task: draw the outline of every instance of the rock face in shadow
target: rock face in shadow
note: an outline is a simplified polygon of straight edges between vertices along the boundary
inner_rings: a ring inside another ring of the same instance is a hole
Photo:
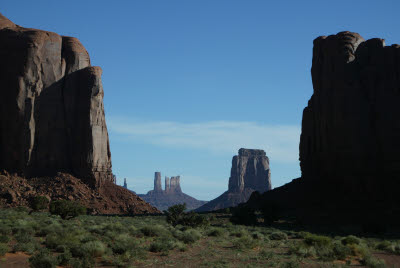
[[[51,199],[66,199],[79,201],[96,213],[124,214],[129,213],[159,213],[157,209],[151,206],[135,195],[115,184],[115,178],[112,172],[110,147],[104,112],[102,83],[101,78],[102,71],[100,67],[91,66],[88,52],[76,38],[61,36],[55,33],[39,30],[20,27],[0,14],[0,171],[4,172],[0,184],[0,206],[13,206],[24,205],[36,194],[46,195]]]
[[[104,113],[103,96],[103,90],[101,78],[102,71],[100,67],[91,67],[89,55],[78,39],[71,37],[66,37],[50,32],[40,30],[24,28],[16,25],[0,14],[0,140],[0,170],[5,170],[28,177],[53,175],[60,171],[71,173],[93,187],[99,186],[103,181],[112,181],[111,164],[111,156],[107,130]]]
[[[350,32],[341,32],[335,35],[318,37],[314,42],[312,67],[311,71],[314,92],[303,113],[302,130],[300,144],[300,161],[302,177],[284,186],[262,195],[263,203],[257,198],[248,202],[253,205],[272,202],[279,203],[285,213],[292,214],[303,222],[323,221],[328,222],[357,223],[399,219],[399,210],[400,144],[400,45],[385,46],[384,39],[375,38],[365,41],[359,34]]]
[[[157,208],[162,211],[168,209],[168,207],[178,204],[186,203],[187,209],[190,210],[196,209],[206,203],[207,201],[198,200],[182,192],[180,184],[180,176],[170,177],[165,177],[165,190],[162,190],[161,185],[161,172],[155,172],[154,185],[154,189],[150,191],[146,194],[138,194],[144,200]]]
[[[231,174],[229,181],[228,191],[225,192],[220,196],[195,210],[198,211],[211,211],[236,206],[241,203],[247,202],[251,194],[255,191],[262,193],[271,190],[271,175],[268,158],[263,150],[249,149],[240,148],[238,155],[233,157],[232,162]]]

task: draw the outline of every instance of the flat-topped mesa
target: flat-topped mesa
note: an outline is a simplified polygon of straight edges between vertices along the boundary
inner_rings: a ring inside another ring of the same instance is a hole
[[[364,178],[371,177],[400,177],[400,143],[398,138],[400,134],[400,116],[400,101],[400,49],[400,45],[385,46],[384,39],[375,38],[365,41],[359,34],[350,32],[341,32],[335,35],[318,37],[314,41],[312,68],[312,77],[314,93],[303,112],[302,129],[300,144],[300,160],[303,179],[332,179],[345,176]]]
[[[271,190],[271,175],[268,156],[267,158],[265,151],[257,149],[250,149],[240,148],[237,155],[235,155],[232,160],[231,175],[229,179],[228,190],[215,199],[214,199],[195,210],[199,212],[204,211],[211,211],[236,206],[247,201],[255,190],[261,193]]]
[[[171,177],[170,182],[170,192],[182,192],[180,185],[180,176],[175,176],[177,177]]]
[[[232,162],[231,175],[229,179],[229,184],[228,191],[233,192],[242,192],[246,188],[262,193],[271,189],[271,177],[268,157],[266,155],[265,151],[261,150],[253,149],[247,149],[241,148],[238,155],[233,157]]]
[[[53,176],[59,172],[70,173],[93,187],[99,187],[105,181],[113,182],[110,147],[104,112],[103,97],[103,90],[101,78],[102,71],[100,67],[91,67],[89,55],[78,39],[71,37],[63,37],[55,33],[32,29],[27,29],[16,25],[0,14],[0,169],[28,177],[39,176]]]
[[[159,172],[155,172],[154,179],[154,191],[156,192],[160,192],[162,191],[161,178],[161,173]]]

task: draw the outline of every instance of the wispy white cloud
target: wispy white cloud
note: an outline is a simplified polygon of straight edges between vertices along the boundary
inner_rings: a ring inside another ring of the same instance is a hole
[[[264,149],[269,157],[275,161],[290,163],[298,162],[298,152],[300,132],[300,127],[295,125],[275,125],[263,124],[255,122],[235,121],[212,121],[196,123],[186,123],[163,121],[147,121],[135,120],[118,117],[109,117],[107,123],[109,128],[112,133],[126,137],[135,141],[161,146],[177,148],[181,148],[207,150],[212,152],[231,153],[236,153],[238,148],[251,148]]]

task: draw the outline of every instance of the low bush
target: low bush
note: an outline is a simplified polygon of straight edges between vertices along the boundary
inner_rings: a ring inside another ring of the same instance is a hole
[[[57,201],[52,201],[50,204],[50,213],[53,215],[57,215],[61,216],[62,219],[68,219],[82,215],[86,214],[86,208],[78,203],[76,202],[65,200],[55,200]]]
[[[198,214],[193,212],[185,213],[186,208],[186,204],[184,202],[183,204],[179,204],[169,207],[167,211],[165,211],[167,217],[166,218],[167,223],[171,224],[173,226],[181,225],[184,226],[197,227],[204,226],[209,224],[209,220],[207,216]]]
[[[100,241],[91,241],[87,242],[82,245],[82,249],[85,255],[92,257],[92,258],[99,257],[103,256],[106,250],[106,246]]]
[[[39,249],[40,249],[40,245],[39,243],[35,241],[30,241],[32,242],[18,242],[18,243],[14,245],[13,250],[15,252],[24,252],[30,254],[32,254]]]
[[[65,250],[63,253],[58,255],[57,257],[57,261],[58,265],[63,266],[68,266],[70,263],[72,259],[72,255],[70,251],[69,250]]]
[[[30,207],[31,207],[33,211],[38,211],[48,209],[49,201],[46,196],[34,196],[30,201]]]
[[[158,225],[154,225],[152,226],[146,226],[141,228],[140,230],[143,234],[144,236],[151,237],[161,236],[167,234],[169,231],[165,228],[162,226]]]
[[[224,231],[222,228],[211,228],[207,233],[208,236],[219,237],[223,236],[225,232]]]
[[[10,249],[7,244],[3,243],[0,243],[0,257],[3,256],[8,252],[9,252]]]
[[[191,230],[187,230],[181,233],[180,237],[178,237],[178,239],[186,244],[191,244],[199,240],[201,237],[202,236],[200,232],[194,229],[189,229]]]
[[[361,264],[367,266],[365,267],[374,268],[385,268],[386,266],[384,261],[376,258],[369,254],[363,257],[360,262]]]
[[[288,237],[285,233],[278,231],[279,232],[274,232],[269,235],[269,239],[274,240],[287,240],[288,238]]]
[[[41,250],[41,251],[29,258],[29,262],[31,267],[36,268],[55,268],[58,263],[56,258],[52,256],[52,255],[49,251],[45,250]]]
[[[258,246],[258,241],[253,239],[253,238],[248,235],[244,236],[243,236],[234,240],[233,243],[234,248],[241,249],[252,249]]]
[[[355,236],[351,235],[350,235],[346,237],[341,240],[344,245],[355,244],[355,245],[359,245],[361,243],[361,239]]]
[[[304,238],[304,243],[309,246],[320,247],[326,247],[331,245],[332,241],[332,240],[330,237],[317,235],[310,234]]]
[[[159,238],[150,244],[149,250],[152,252],[157,252],[168,253],[168,251],[173,249],[175,245],[174,243],[175,242],[170,239],[163,238]]]
[[[6,235],[0,235],[0,243],[8,243],[10,241],[10,237]]]

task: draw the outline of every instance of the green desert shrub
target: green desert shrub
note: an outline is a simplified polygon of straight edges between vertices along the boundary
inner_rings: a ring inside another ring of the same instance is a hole
[[[141,228],[140,230],[143,235],[149,237],[153,237],[160,236],[168,234],[169,231],[165,228],[163,226],[157,225],[149,225],[151,226],[146,226]]]
[[[186,208],[186,203],[182,203],[184,204],[179,204],[169,207],[166,212],[166,219],[167,223],[171,224],[171,225],[175,226],[179,224],[185,212]]]
[[[368,254],[361,259],[360,263],[365,266],[371,268],[383,268],[387,267],[384,261],[374,257],[372,255]]]
[[[232,215],[230,219],[231,222],[235,224],[249,225],[253,225],[257,224],[257,217],[255,213],[255,210],[250,208],[244,207],[237,207],[232,209]]]
[[[33,211],[38,211],[48,209],[49,201],[46,196],[34,196],[30,201],[30,207],[31,207]]]
[[[183,232],[181,234],[178,238],[178,239],[186,244],[191,244],[199,240],[201,237],[202,236],[200,232],[194,229],[190,229]]]
[[[289,252],[301,257],[316,257],[323,261],[344,260],[347,256],[352,255],[352,250],[340,241],[333,241],[330,237],[310,234],[307,234],[302,242],[295,245],[290,248]]]
[[[220,237],[224,235],[225,231],[221,228],[215,227],[217,228],[210,228],[212,229],[208,230],[207,235],[210,236],[216,237]]]
[[[53,215],[57,215],[61,216],[62,219],[67,219],[75,217],[86,214],[86,208],[78,203],[76,202],[65,200],[55,200],[57,201],[52,201],[50,204],[50,213]]]
[[[5,235],[0,235],[0,243],[8,243],[11,239],[9,236]]]
[[[361,239],[355,236],[351,235],[350,235],[346,237],[341,240],[344,245],[348,245],[352,244],[359,245],[361,243]]]
[[[19,242],[14,245],[13,250],[15,252],[25,252],[29,254],[32,254],[39,249],[40,249],[40,244],[36,241],[33,241],[29,242]]]
[[[31,267],[36,268],[55,268],[58,263],[56,258],[52,256],[52,255],[49,251],[45,250],[41,250],[36,254],[29,258],[29,262]]]
[[[57,261],[58,265],[63,266],[68,266],[70,263],[72,259],[72,255],[70,251],[69,250],[65,250],[65,251],[57,256]]]
[[[254,240],[251,236],[247,235],[246,235],[244,236],[243,236],[234,240],[233,243],[234,248],[239,249],[251,249],[255,248],[259,244],[257,240]]]
[[[181,225],[184,226],[197,227],[204,226],[209,224],[209,220],[207,216],[198,214],[193,212],[189,212],[187,213],[185,212],[186,208],[186,204],[184,202],[183,204],[179,204],[169,207],[167,211],[165,212],[166,214],[166,221],[173,226]]]
[[[262,240],[264,239],[264,235],[262,233],[258,232],[253,232],[251,235],[253,239]]]
[[[3,256],[8,252],[9,252],[10,249],[6,243],[0,243],[0,257]]]
[[[310,234],[304,238],[304,243],[309,246],[319,247],[323,247],[330,246],[332,242],[332,240],[330,237],[317,235]]]
[[[272,240],[287,240],[288,238],[288,237],[284,232],[276,231],[278,232],[274,232],[269,235],[269,239]]]
[[[140,242],[136,239],[123,235],[121,235],[116,237],[114,242],[111,246],[113,252],[120,255],[125,253],[128,252],[132,253],[137,252],[141,250],[140,246]]]
[[[88,242],[87,242],[82,245],[82,249],[85,255],[95,258],[96,257],[102,257],[106,250],[106,246],[100,241],[90,241]]]
[[[162,238],[158,238],[150,244],[149,250],[152,252],[157,252],[168,253],[168,251],[173,249],[175,245],[174,241],[170,240],[172,239]]]

